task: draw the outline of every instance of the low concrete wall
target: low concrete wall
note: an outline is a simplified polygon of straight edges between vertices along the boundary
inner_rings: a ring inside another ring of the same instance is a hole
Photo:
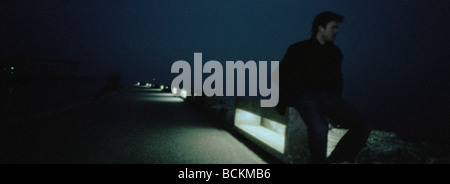
[[[243,98],[237,98],[236,101],[235,126],[238,131],[262,148],[269,152],[269,153],[287,163],[310,163],[310,156],[307,138],[307,130],[306,126],[296,110],[292,108],[288,108],[285,116],[280,115],[275,108],[264,108],[260,107],[259,99]],[[245,118],[245,116],[254,116],[257,118]],[[256,131],[262,132],[257,134]]]
[[[307,127],[302,118],[294,107],[287,107],[286,113],[283,117],[274,107],[270,108],[260,107],[259,99],[241,98],[237,98],[236,101],[235,126],[238,131],[263,148],[286,163],[311,163],[311,157],[309,149]],[[342,136],[346,133],[346,129],[337,129],[333,128],[329,130],[328,139],[327,155],[331,155],[330,154]],[[254,116],[260,118],[249,118],[237,117],[240,116],[246,116],[246,112],[248,116]],[[262,133],[254,133],[256,132],[264,132]],[[246,111],[243,113],[239,111]]]
[[[444,163],[448,164],[450,160],[447,153],[441,154],[437,154],[439,148],[433,147],[427,143],[417,143],[407,142],[398,138],[396,133],[379,130],[372,130],[371,134],[367,142],[367,146],[361,150],[356,160],[356,163],[370,164],[417,163],[423,164]],[[309,163],[306,127],[299,123],[294,123],[302,120],[297,111],[293,108],[288,108],[286,113],[292,115],[282,116],[273,108],[259,108],[259,100],[253,99],[249,99],[254,101],[254,105],[246,105],[255,108],[252,110],[267,118],[282,122],[280,119],[284,119],[286,123],[293,123],[293,126],[287,124],[285,132],[286,136],[285,147],[285,154],[278,153],[260,141],[249,136],[245,136],[254,143],[268,152],[281,160],[285,163]],[[236,132],[235,124],[235,117],[238,98],[232,97],[207,97],[203,96],[190,99],[186,101],[199,109],[216,122],[219,128],[223,128],[229,131]],[[331,128],[328,133],[328,146],[327,155],[329,155],[342,136],[346,133],[346,129],[341,129]],[[262,126],[272,128],[268,123],[261,122]],[[242,130],[237,132],[242,133]]]

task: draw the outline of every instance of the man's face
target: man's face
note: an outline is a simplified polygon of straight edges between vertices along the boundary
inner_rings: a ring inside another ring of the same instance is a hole
[[[322,34],[322,38],[327,42],[333,42],[338,32],[338,25],[336,21],[332,21],[328,23],[324,29],[323,26],[320,26],[319,29],[320,34]]]

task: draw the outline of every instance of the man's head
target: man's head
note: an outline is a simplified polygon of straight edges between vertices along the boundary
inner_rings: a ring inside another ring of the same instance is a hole
[[[338,23],[343,21],[344,17],[338,14],[328,11],[329,12],[324,12],[317,15],[313,22],[312,31],[313,37],[315,37],[319,39],[319,41],[329,42],[333,42],[335,37],[338,32],[337,30],[338,26]]]

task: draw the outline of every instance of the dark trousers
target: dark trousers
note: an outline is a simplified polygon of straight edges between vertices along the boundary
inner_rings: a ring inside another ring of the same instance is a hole
[[[357,155],[360,149],[365,146],[366,141],[370,134],[370,130],[368,120],[364,118],[363,114],[354,107],[345,101],[337,94],[322,92],[305,92],[295,100],[293,105],[298,111],[308,128],[308,140],[313,163],[342,162],[347,161],[354,162]],[[349,130],[337,145],[335,149],[327,160],[326,154],[327,150],[328,120],[327,122],[326,117]]]

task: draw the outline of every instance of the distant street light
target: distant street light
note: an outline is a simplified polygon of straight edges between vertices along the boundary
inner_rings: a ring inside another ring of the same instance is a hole
[[[180,93],[180,97],[184,99],[188,98],[187,97],[187,91],[184,89],[182,89]]]
[[[178,91],[177,88],[173,87],[175,88],[172,88],[172,94],[175,95],[176,95]]]

